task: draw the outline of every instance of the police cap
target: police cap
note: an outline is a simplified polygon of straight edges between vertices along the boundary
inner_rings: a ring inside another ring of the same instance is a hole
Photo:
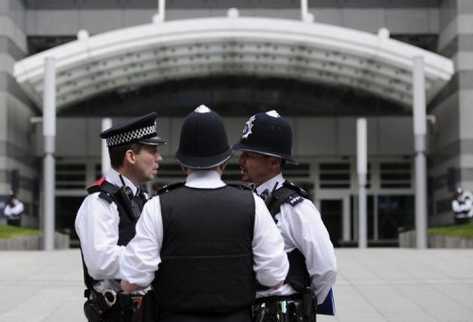
[[[156,122],[157,114],[154,112],[132,120],[126,123],[115,126],[104,131],[100,135],[101,138],[106,140],[108,147],[116,147],[136,143],[148,145],[159,145],[164,144],[167,142],[158,136]]]

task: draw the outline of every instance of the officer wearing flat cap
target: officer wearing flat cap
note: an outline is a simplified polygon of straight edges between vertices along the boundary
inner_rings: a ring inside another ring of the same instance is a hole
[[[186,182],[165,188],[145,205],[142,215],[138,222],[136,236],[128,245],[121,258],[122,288],[127,292],[151,284],[156,294],[155,300],[157,311],[153,321],[168,322],[208,322],[212,321],[227,322],[251,322],[251,305],[254,300],[256,282],[271,288],[278,288],[284,280],[288,269],[288,262],[284,249],[284,243],[263,201],[250,190],[239,186],[230,186],[220,179],[226,163],[232,154],[221,118],[205,106],[200,106],[186,117],[182,126],[179,146],[176,156],[187,176]]]
[[[92,186],[88,188],[88,194],[78,211],[75,222],[75,228],[79,237],[84,267],[84,276],[86,289],[85,294],[87,300],[84,306],[85,315],[90,322],[102,321],[106,322],[110,321],[121,322],[131,321],[132,316],[136,310],[140,295],[124,295],[119,293],[121,276],[119,266],[119,258],[125,247],[135,234],[135,226],[147,197],[140,189],[140,185],[152,179],[156,176],[161,158],[159,153],[158,146],[166,142],[157,135],[156,121],[157,113],[152,113],[126,123],[109,129],[101,133],[101,138],[106,140],[109,151],[112,169]]]
[[[296,163],[292,156],[292,131],[288,121],[273,110],[265,113],[258,113],[250,117],[244,127],[240,141],[232,148],[241,151],[240,162],[242,181],[251,182],[256,186],[256,191],[265,201],[283,237],[290,264],[290,270],[282,288],[275,289],[259,288],[257,303],[254,307],[255,321],[315,321],[316,303],[320,303],[319,310],[326,314],[333,314],[332,291],[336,276],[336,260],[333,247],[327,230],[316,207],[308,198],[307,193],[299,187],[285,180],[282,174],[283,167],[288,162]]]

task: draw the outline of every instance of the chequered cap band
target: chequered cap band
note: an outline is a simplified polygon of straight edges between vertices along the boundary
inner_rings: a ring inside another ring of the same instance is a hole
[[[107,146],[110,147],[136,142],[137,140],[145,138],[156,135],[156,127],[153,125],[146,127],[126,132],[117,134],[106,139]]]

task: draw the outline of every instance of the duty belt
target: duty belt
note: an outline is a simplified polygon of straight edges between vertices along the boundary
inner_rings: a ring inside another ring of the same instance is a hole
[[[315,322],[315,302],[308,292],[309,297],[305,294],[297,294],[285,296],[275,296],[260,298],[256,300],[252,310],[253,316],[253,322]]]
[[[92,322],[98,321],[102,321],[103,316],[109,311],[115,310],[120,311],[131,316],[138,311],[141,306],[143,297],[141,294],[129,294],[117,293],[116,291],[109,289],[99,292],[95,290],[86,289],[84,294],[87,299],[86,303],[84,305],[84,312],[88,320]]]

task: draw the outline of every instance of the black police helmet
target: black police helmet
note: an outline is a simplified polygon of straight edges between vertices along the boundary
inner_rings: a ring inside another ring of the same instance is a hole
[[[292,131],[289,122],[278,114],[275,110],[258,113],[250,117],[246,123],[240,141],[232,147],[235,150],[255,152],[266,155],[278,157],[287,161],[294,163],[297,163],[292,157]]]
[[[207,169],[215,167],[222,164],[230,158],[232,154],[232,150],[229,146],[223,122],[219,115],[202,104],[186,117],[182,126],[179,146],[176,155],[177,160],[185,167],[192,169]]]

